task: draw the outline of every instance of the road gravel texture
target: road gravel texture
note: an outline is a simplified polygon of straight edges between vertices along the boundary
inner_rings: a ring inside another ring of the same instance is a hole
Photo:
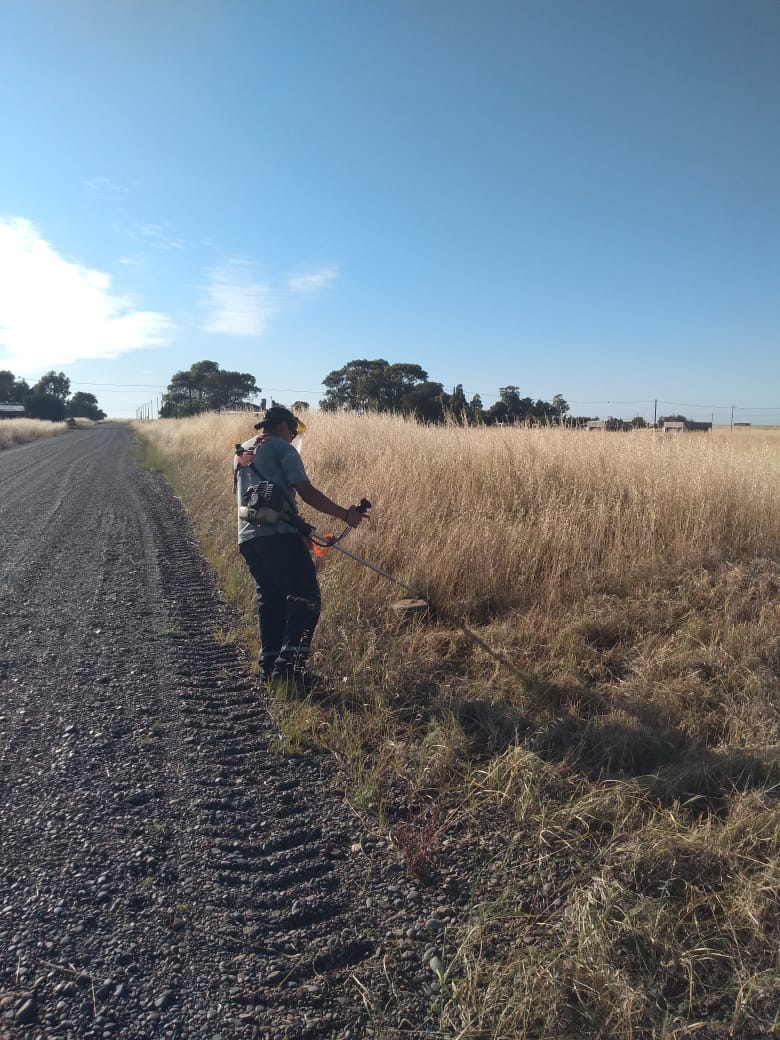
[[[442,946],[467,901],[465,879],[446,874],[427,887],[410,877],[395,848],[365,826],[342,799],[343,783],[330,760],[313,752],[291,757],[274,750],[274,730],[240,649],[218,638],[232,623],[176,499],[160,477],[137,467],[127,426],[107,424],[0,452],[0,1037],[12,1040],[74,1040],[163,1037],[239,1040],[255,1038],[425,1037],[435,1031]]]

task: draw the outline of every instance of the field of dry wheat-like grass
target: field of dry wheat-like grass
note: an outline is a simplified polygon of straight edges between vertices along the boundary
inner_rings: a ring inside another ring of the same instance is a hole
[[[66,423],[55,423],[41,420],[22,418],[20,419],[7,419],[0,421],[0,450],[37,440],[47,438],[65,432],[68,428]]]
[[[715,430],[711,434],[611,433],[540,429],[421,427],[397,417],[311,414],[302,454],[313,483],[341,503],[371,498],[374,515],[345,544],[424,593],[439,611],[426,620],[400,621],[386,606],[401,593],[382,578],[332,551],[319,564],[325,609],[316,640],[319,666],[338,694],[330,705],[276,700],[273,706],[283,739],[292,749],[312,743],[328,746],[342,763],[352,804],[390,832],[413,872],[432,877],[443,856],[468,860],[474,875],[473,913],[445,950],[440,1003],[443,1036],[564,1038],[761,1037],[778,1033],[780,884],[780,430]],[[192,517],[194,529],[239,614],[236,634],[256,653],[252,591],[236,552],[231,477],[232,445],[253,433],[247,416],[226,415],[137,424],[147,461],[166,471]],[[474,634],[513,664],[513,672],[474,644]]]

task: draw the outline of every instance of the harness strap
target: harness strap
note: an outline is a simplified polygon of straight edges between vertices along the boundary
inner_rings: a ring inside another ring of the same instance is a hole
[[[292,519],[298,516],[294,500],[283,487],[281,489],[282,493],[287,501],[287,503],[290,507]],[[260,480],[271,484],[255,465],[254,456],[252,460],[249,464],[249,468],[251,468]],[[288,518],[285,516],[284,520],[289,522]],[[280,487],[277,483],[276,487]]]

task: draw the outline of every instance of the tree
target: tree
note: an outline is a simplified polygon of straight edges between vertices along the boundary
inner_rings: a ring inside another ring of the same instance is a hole
[[[65,401],[59,398],[48,394],[38,392],[34,389],[26,398],[24,402],[27,417],[53,421],[63,421],[65,417]]]
[[[310,406],[308,402],[304,401],[296,401],[292,404],[291,408],[294,413],[304,412],[308,412],[310,410]]]
[[[14,400],[15,380],[13,373],[8,370],[0,370],[0,401],[6,402],[10,402]]]
[[[61,421],[65,419],[66,404],[70,388],[70,379],[62,372],[57,373],[52,369],[41,377],[24,399],[25,411],[29,417],[53,421]]]
[[[556,407],[552,403],[537,399],[532,409],[531,418],[535,419],[547,425],[551,424],[558,419],[558,413]]]
[[[530,397],[520,398],[518,387],[510,385],[499,389],[500,398],[488,409],[487,416],[489,421],[509,423],[515,423],[527,420],[534,414],[534,403]]]
[[[161,417],[178,417],[195,414],[205,411],[235,408],[248,399],[252,400],[260,391],[252,374],[221,369],[216,362],[205,360],[193,364],[189,370],[174,373],[164,396],[160,411]]]
[[[392,411],[403,410],[402,399],[419,385],[427,381],[428,375],[419,365],[408,363],[399,363],[388,366],[383,374],[383,380],[379,388],[380,411]],[[443,392],[441,384],[431,384],[439,387],[439,393]]]
[[[406,392],[401,399],[401,405],[400,409],[403,413],[413,415],[420,422],[438,423],[442,422],[448,406],[448,395],[444,394],[442,383],[426,382],[418,384]]]
[[[552,405],[558,417],[558,422],[563,423],[564,416],[569,412],[570,407],[561,394],[556,394],[553,398]]]
[[[24,399],[30,392],[30,387],[24,379],[17,379],[11,371],[7,370],[0,370],[0,401],[15,403],[22,403]]]
[[[325,410],[336,411],[340,410],[365,411],[377,397],[382,374],[389,366],[387,361],[383,359],[370,360],[366,359],[357,359],[349,362],[340,369],[330,372],[323,380],[323,385],[327,388],[321,405]]]
[[[27,416],[44,420],[61,421],[67,416],[74,417],[86,417],[94,419],[105,419],[105,413],[100,410],[95,396],[89,393],[79,392],[70,396],[70,378],[63,372],[48,371],[31,389],[24,379],[18,379],[8,370],[0,370],[0,400],[24,404]]]
[[[248,398],[256,396],[257,392],[255,377],[248,373],[241,373],[237,371],[217,371],[203,378],[203,386],[208,409],[217,411],[235,408]]]
[[[449,399],[448,408],[448,415],[454,421],[461,424],[469,420],[469,410],[462,384],[457,384],[453,390],[452,394]]]
[[[210,360],[203,360],[192,365],[190,369],[190,374],[194,384],[199,387],[203,387],[207,384],[208,380],[220,371],[218,363]]]
[[[469,403],[468,408],[468,417],[470,422],[480,423],[485,421],[485,415],[482,400],[480,394],[475,394]]]
[[[349,362],[343,367],[328,374],[322,382],[327,388],[321,407],[325,410],[333,411],[344,410],[361,412],[370,411],[392,411],[401,410],[403,397],[419,384],[427,381],[427,374],[419,365],[407,363],[390,364],[384,359],[357,359]]]
[[[485,421],[512,424],[534,422],[545,424],[562,423],[565,413],[569,411],[569,406],[561,394],[555,395],[552,403],[541,399],[534,400],[529,397],[520,397],[518,387],[510,385],[499,389],[500,398],[484,414]]]
[[[174,374],[163,397],[160,413],[161,417],[174,417],[178,415],[188,415],[200,409],[192,403],[199,400],[191,371],[179,371]]]
[[[69,395],[70,389],[70,379],[62,372],[56,373],[51,370],[43,376],[42,376],[32,389],[33,394],[55,398],[64,404]]]
[[[106,413],[99,409],[97,399],[93,394],[80,391],[71,396],[66,405],[66,413],[69,417],[74,418],[80,417],[98,421],[106,418]]]

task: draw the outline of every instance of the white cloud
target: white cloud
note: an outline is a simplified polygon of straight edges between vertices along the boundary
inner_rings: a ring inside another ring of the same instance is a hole
[[[333,266],[326,266],[313,271],[300,273],[289,277],[287,281],[287,288],[291,293],[300,294],[310,294],[324,290],[336,281],[339,276],[338,270]]]
[[[250,261],[235,259],[219,267],[210,269],[207,273],[208,280],[205,304],[209,313],[203,328],[207,331],[242,337],[260,337],[266,332],[270,319],[278,311],[278,302],[272,286],[260,278]]]
[[[89,190],[99,194],[108,195],[124,194],[128,190],[125,186],[112,179],[98,176],[86,179],[84,183]]]
[[[89,358],[113,358],[135,349],[165,345],[175,330],[175,324],[163,313],[139,309],[134,298],[113,292],[111,276],[65,259],[43,238],[32,223],[22,218],[0,219],[0,366],[21,374]]]
[[[282,309],[292,306],[292,298],[310,296],[325,289],[339,278],[336,266],[326,266],[315,270],[299,272],[282,280],[270,281],[260,275],[253,261],[241,258],[234,258],[221,265],[210,269],[206,273],[207,281],[203,303],[207,316],[203,324],[204,330],[233,336],[258,338],[267,333],[271,321]]]
[[[184,248],[184,242],[179,239],[175,239],[169,236],[160,224],[146,223],[138,226],[129,232],[131,238],[145,243],[157,249],[165,251],[176,251]]]

